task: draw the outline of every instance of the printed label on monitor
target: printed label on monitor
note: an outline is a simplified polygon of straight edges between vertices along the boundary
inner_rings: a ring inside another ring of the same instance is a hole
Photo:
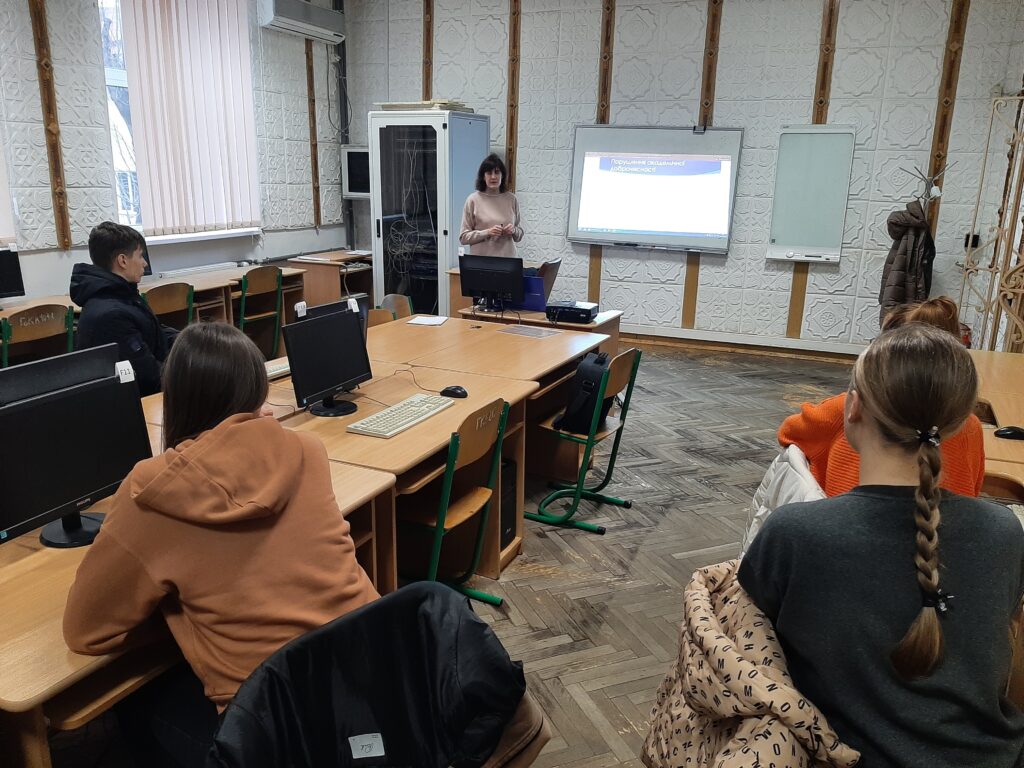
[[[648,153],[585,152],[577,224],[579,231],[623,236],[648,235],[719,238],[724,244],[728,236],[731,193],[732,160],[728,155],[651,154]]]
[[[134,369],[129,361],[120,361],[116,363],[115,369],[120,381],[122,384],[134,381],[135,379]]]

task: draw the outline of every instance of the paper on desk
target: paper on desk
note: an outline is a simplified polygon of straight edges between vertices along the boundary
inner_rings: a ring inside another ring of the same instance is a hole
[[[368,250],[351,250],[348,254],[355,256],[372,256],[372,251]]]
[[[449,318],[442,316],[421,316],[419,317],[415,317],[409,320],[407,324],[430,326],[438,326],[443,324]]]

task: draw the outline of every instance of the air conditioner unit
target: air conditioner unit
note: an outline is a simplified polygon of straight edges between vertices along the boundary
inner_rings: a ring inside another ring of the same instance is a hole
[[[344,16],[342,12],[326,9],[305,0],[260,0],[259,11],[259,19],[261,26],[285,33],[337,45],[345,40],[345,32]]]

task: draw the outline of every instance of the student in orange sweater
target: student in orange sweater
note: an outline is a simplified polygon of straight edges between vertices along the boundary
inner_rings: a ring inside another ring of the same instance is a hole
[[[816,404],[804,403],[800,413],[786,418],[777,434],[781,446],[797,445],[807,457],[812,473],[828,497],[846,493],[858,485],[860,474],[860,457],[844,436],[843,417],[847,394],[843,393]],[[941,448],[943,470],[939,486],[960,495],[979,496],[983,484],[985,461],[981,422],[972,413],[959,433],[942,442]],[[950,298],[944,296],[896,309],[886,317],[882,330],[886,331],[910,323],[922,323],[940,328],[961,337],[957,306]],[[922,392],[921,397],[928,397],[928,392]]]
[[[163,370],[165,453],[139,463],[120,486],[101,532],[80,566],[64,615],[64,638],[73,651],[89,654],[113,653],[162,633],[164,621],[195,674],[178,675],[140,692],[152,715],[129,726],[141,764],[201,765],[211,743],[218,716],[242,683],[262,661],[291,640],[379,597],[356,558],[350,529],[335,500],[326,450],[316,437],[286,429],[274,419],[260,417],[269,390],[263,359],[255,345],[241,331],[219,322],[189,325],[179,336]]]

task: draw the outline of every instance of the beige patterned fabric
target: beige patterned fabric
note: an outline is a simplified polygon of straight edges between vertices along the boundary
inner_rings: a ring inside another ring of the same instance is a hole
[[[859,753],[842,743],[819,710],[793,687],[782,650],[769,620],[760,612],[742,589],[736,577],[738,559],[697,570],[684,591],[684,611],[678,659],[659,689],[650,729],[640,756],[647,768],[805,768],[820,767],[847,768],[858,763]]]

